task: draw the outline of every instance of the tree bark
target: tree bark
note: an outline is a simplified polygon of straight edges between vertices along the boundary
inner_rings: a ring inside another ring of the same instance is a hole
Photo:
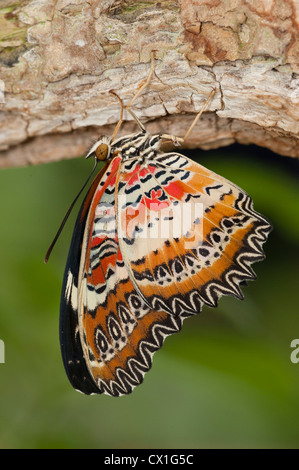
[[[111,135],[120,114],[119,102],[108,91],[113,89],[127,104],[149,72],[151,51],[155,50],[155,73],[149,85],[134,103],[133,108],[150,133],[166,133],[182,137],[212,89],[217,91],[209,106],[183,147],[210,149],[238,142],[266,147],[280,154],[295,157],[299,157],[299,0],[167,0],[163,1],[75,0],[1,0],[0,5],[0,167],[35,164],[79,156],[85,153],[92,139],[104,134]],[[137,126],[128,113],[118,135],[134,132]]]

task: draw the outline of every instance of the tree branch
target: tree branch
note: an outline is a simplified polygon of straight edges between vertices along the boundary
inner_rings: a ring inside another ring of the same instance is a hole
[[[192,132],[185,146],[190,148],[199,147],[207,150],[236,142],[264,146],[282,155],[299,157],[299,9],[297,0],[269,0],[260,2],[200,0],[161,1],[75,0],[44,0],[24,1],[2,0],[0,12],[0,166],[34,164],[79,156],[86,152],[92,138],[105,134],[111,134],[119,117],[119,103],[108,91],[114,89],[127,104],[149,72],[151,51],[156,50],[156,65],[153,79],[134,104],[133,109],[149,132],[183,136],[213,87],[217,90],[209,108]],[[125,122],[118,135],[136,131],[136,126],[130,115],[125,115]]]

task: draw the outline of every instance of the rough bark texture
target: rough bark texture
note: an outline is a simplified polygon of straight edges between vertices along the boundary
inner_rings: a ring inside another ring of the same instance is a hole
[[[212,89],[218,89],[208,109],[184,146],[208,149],[237,142],[245,144],[254,143],[268,148],[282,155],[299,157],[299,0],[179,0],[175,1],[63,0],[0,0],[0,166],[25,165],[83,155],[92,139],[102,134],[111,134],[119,117],[119,103],[108,91],[114,89],[127,103],[135,93],[140,82],[148,76],[151,49],[156,51],[156,72],[149,86],[134,104],[134,110],[151,133],[162,132],[182,136]],[[128,115],[119,135],[134,132],[136,125]]]

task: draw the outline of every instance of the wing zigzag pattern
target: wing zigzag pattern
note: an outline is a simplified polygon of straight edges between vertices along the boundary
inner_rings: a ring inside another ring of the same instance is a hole
[[[151,367],[154,353],[161,348],[166,337],[181,330],[183,319],[179,318],[169,317],[167,320],[167,324],[154,324],[149,333],[149,338],[140,342],[138,350],[138,359],[134,358],[130,358],[127,362],[126,372],[125,370],[119,368],[115,374],[115,380],[111,380],[109,384],[99,378],[98,386],[102,393],[107,393],[114,396],[119,396],[130,393],[132,392],[133,388],[142,383],[145,374]]]

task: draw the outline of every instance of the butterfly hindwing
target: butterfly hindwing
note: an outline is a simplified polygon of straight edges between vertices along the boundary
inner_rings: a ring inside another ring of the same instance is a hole
[[[97,389],[87,367],[83,354],[80,337],[78,322],[78,291],[80,260],[82,242],[91,198],[99,182],[106,171],[107,165],[104,166],[95,179],[82,205],[78,215],[74,230],[65,270],[62,291],[60,306],[60,341],[62,357],[65,369],[69,379],[74,388],[81,391],[86,394],[96,393]]]
[[[81,212],[80,224],[77,222],[66,271],[61,306],[61,343],[65,366],[70,380],[73,386],[85,393],[104,393],[114,396],[130,393],[134,387],[142,382],[145,373],[151,368],[153,353],[162,347],[165,337],[181,329],[182,319],[170,316],[165,312],[151,309],[132,281],[122,256],[118,241],[115,202],[115,186],[121,162],[119,158],[114,158],[110,165],[97,181],[97,187],[91,190],[92,198],[89,202],[88,214]],[[79,255],[80,265],[76,263]]]

